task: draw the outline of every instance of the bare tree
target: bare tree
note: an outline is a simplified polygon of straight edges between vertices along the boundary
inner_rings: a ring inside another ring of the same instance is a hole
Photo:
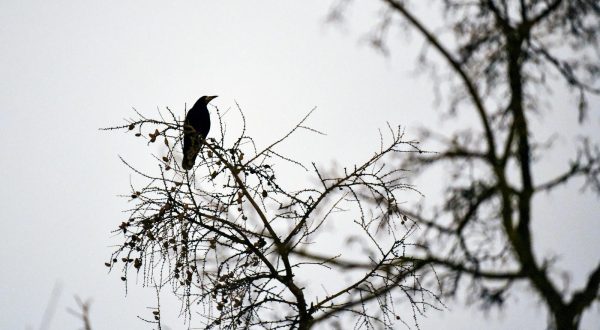
[[[598,194],[600,190],[600,148],[590,137],[583,137],[570,158],[564,157],[564,172],[554,177],[541,177],[536,171],[543,156],[554,147],[532,129],[531,118],[542,115],[547,106],[548,89],[562,82],[579,100],[572,105],[574,110],[579,112],[579,122],[586,121],[588,96],[600,93],[597,79],[600,74],[600,3],[595,0],[458,0],[431,1],[380,0],[382,16],[378,18],[372,44],[388,53],[389,30],[395,27],[417,31],[424,41],[421,63],[425,69],[432,70],[439,79],[435,82],[450,107],[444,115],[460,119],[476,116],[477,125],[442,133],[425,128],[422,141],[436,143],[440,148],[438,154],[417,154],[400,162],[421,171],[429,168],[443,166],[452,179],[446,188],[442,202],[433,209],[402,209],[401,213],[408,215],[422,227],[421,250],[415,257],[437,267],[446,294],[454,296],[463,278],[469,282],[473,298],[487,306],[501,305],[515,283],[527,283],[537,294],[548,309],[551,320],[550,325],[557,329],[577,329],[582,315],[599,298],[600,278],[600,264],[591,270],[586,285],[573,291],[553,280],[553,259],[536,256],[532,243],[533,198],[541,193],[553,191],[557,186],[584,182],[584,192]],[[331,18],[341,18],[353,0],[335,2]],[[428,6],[426,19],[422,6]],[[432,13],[439,19],[431,20]]]
[[[157,164],[155,174],[142,172],[128,162],[122,160],[138,177],[128,197],[133,206],[117,231],[124,239],[105,266],[123,271],[121,279],[142,278],[144,284],[159,289],[170,288],[182,300],[182,312],[189,321],[197,313],[204,328],[245,329],[308,329],[318,324],[329,322],[329,327],[340,327],[341,322],[353,322],[359,326],[395,329],[397,323],[417,324],[417,316],[430,306],[437,308],[436,282],[422,284],[420,274],[430,272],[421,261],[404,258],[414,226],[400,211],[399,204],[407,194],[419,193],[406,183],[404,171],[385,164],[400,156],[420,151],[414,141],[405,140],[402,129],[389,127],[389,142],[382,136],[381,146],[368,161],[350,168],[319,169],[313,162],[311,170],[277,150],[291,134],[301,130],[318,132],[304,125],[308,115],[285,136],[260,150],[246,133],[243,115],[240,109],[241,128],[235,139],[227,132],[222,115],[216,107],[211,111],[218,118],[217,137],[206,138],[195,169],[187,172],[179,167],[183,121],[167,108],[157,120],[138,114],[125,125],[107,130],[127,130],[152,146],[156,143],[165,144],[155,157]],[[289,163],[300,176],[312,173],[312,181],[302,180],[302,186],[296,189],[284,187],[276,175],[299,175],[287,172],[275,172],[280,163]],[[150,319],[160,328],[161,314],[158,305]],[[411,307],[404,311],[394,306],[405,301]]]
[[[78,297],[76,295],[75,300],[78,306],[79,311],[69,308],[67,310],[69,313],[78,318],[82,321],[84,330],[92,330],[89,314],[91,304],[90,300],[83,301]]]

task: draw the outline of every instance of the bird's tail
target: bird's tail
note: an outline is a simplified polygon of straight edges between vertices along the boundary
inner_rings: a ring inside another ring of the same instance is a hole
[[[188,170],[192,169],[195,163],[197,156],[201,149],[201,146],[197,140],[193,140],[190,147],[188,148],[184,148],[184,153],[183,157],[182,164],[183,169]]]
[[[194,164],[194,160],[190,160],[187,155],[184,155],[182,162],[182,165],[183,169],[188,170],[192,169]]]

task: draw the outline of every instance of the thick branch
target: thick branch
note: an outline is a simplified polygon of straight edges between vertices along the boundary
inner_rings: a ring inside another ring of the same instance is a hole
[[[404,5],[394,0],[382,0],[403,15],[416,29],[420,31],[430,44],[437,50],[456,72],[459,76],[464,84],[474,104],[485,131],[486,141],[488,144],[488,156],[493,163],[496,163],[496,153],[495,140],[487,114],[484,104],[473,81],[468,75],[462,66],[438,39],[411,13],[406,9]]]

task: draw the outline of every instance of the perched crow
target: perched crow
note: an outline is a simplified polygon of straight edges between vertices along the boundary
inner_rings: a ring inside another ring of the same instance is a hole
[[[200,150],[201,144],[200,136],[205,139],[210,129],[210,119],[209,112],[207,108],[208,103],[218,96],[202,96],[187,113],[184,124],[183,158],[182,167],[186,170],[191,169]]]

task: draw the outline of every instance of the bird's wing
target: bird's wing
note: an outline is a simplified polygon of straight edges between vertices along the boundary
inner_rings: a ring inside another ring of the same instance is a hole
[[[197,133],[195,129],[189,125],[185,124],[184,127],[183,150],[183,156],[182,167],[187,170],[191,169],[193,166],[198,153],[200,149],[200,141]]]

